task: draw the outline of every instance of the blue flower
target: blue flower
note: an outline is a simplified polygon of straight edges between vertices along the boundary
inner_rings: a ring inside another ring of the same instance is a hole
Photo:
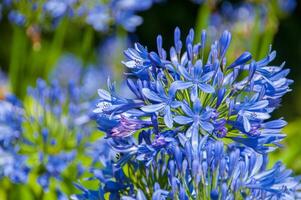
[[[180,115],[175,117],[174,119],[177,123],[182,124],[192,124],[191,127],[199,127],[206,131],[210,133],[213,131],[214,127],[210,122],[211,117],[212,115],[212,111],[210,110],[205,109],[201,107],[201,104],[199,100],[196,100],[193,105],[193,110],[191,110],[191,109],[186,103],[182,104],[182,108],[184,112],[187,116],[182,116]]]
[[[186,88],[191,87],[191,97],[192,101],[196,100],[198,96],[198,88],[202,91],[207,93],[211,93],[215,92],[215,89],[210,85],[205,82],[207,82],[212,78],[215,73],[216,72],[212,71],[208,73],[203,73],[203,67],[201,61],[197,61],[194,66],[189,67],[191,74],[181,65],[179,65],[179,73],[184,77],[185,81],[180,81],[180,85],[185,84]]]
[[[92,25],[95,30],[100,31],[108,31],[108,26],[110,19],[111,21],[109,14],[109,10],[105,7],[101,6],[97,6],[90,10],[87,16],[86,21],[88,24]]]
[[[76,0],[65,0],[61,1],[55,0],[49,0],[45,2],[43,6],[44,10],[50,14],[53,18],[60,18],[66,15],[71,14],[67,12],[69,11],[70,13],[72,9],[72,7],[76,2]]]
[[[183,83],[175,82],[173,82],[169,89],[168,94],[166,94],[162,85],[159,81],[156,85],[157,94],[149,89],[147,88],[143,88],[142,91],[143,95],[148,99],[155,102],[158,102],[158,104],[154,104],[148,105],[141,107],[141,110],[146,112],[151,113],[158,111],[162,111],[165,113],[164,116],[164,121],[167,126],[167,127],[172,128],[173,124],[172,114],[171,112],[171,108],[176,108],[180,106],[182,104],[178,101],[175,101],[174,98],[175,94],[178,89],[183,89],[187,87],[187,84]]]

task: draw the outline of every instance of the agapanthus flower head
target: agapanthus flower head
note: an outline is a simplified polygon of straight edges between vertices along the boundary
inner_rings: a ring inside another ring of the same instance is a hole
[[[64,184],[64,178],[69,176],[70,180],[75,180],[83,174],[83,170],[92,163],[94,158],[86,155],[88,147],[94,142],[92,130],[94,126],[90,121],[93,102],[93,96],[82,93],[82,86],[78,86],[81,82],[81,77],[75,77],[78,79],[62,83],[57,80],[49,83],[39,78],[35,88],[28,88],[28,95],[21,104],[16,98],[8,96],[5,101],[0,101],[0,127],[1,131],[0,144],[1,154],[3,157],[0,164],[0,177],[8,177],[14,182],[20,182],[25,183],[27,179],[28,172],[37,178],[37,182],[45,192],[56,187],[61,189]],[[8,161],[4,162],[5,158]]]
[[[143,132],[148,130],[149,141],[146,145],[151,145],[151,140],[162,133],[168,130],[176,132],[185,132],[186,137],[197,143],[198,135],[208,135],[216,139],[221,138],[225,141],[232,140],[248,146],[261,153],[265,153],[275,149],[284,136],[280,131],[287,123],[282,119],[270,120],[270,115],[273,110],[278,107],[281,98],[285,93],[290,91],[289,85],[293,82],[285,77],[290,70],[283,69],[284,65],[274,66],[269,64],[276,56],[275,51],[269,51],[266,57],[258,61],[254,60],[249,52],[244,52],[235,60],[228,62],[226,54],[231,41],[231,34],[227,31],[223,32],[219,40],[215,41],[211,44],[209,53],[205,53],[206,43],[206,31],[201,32],[201,43],[194,43],[195,37],[192,28],[187,36],[185,42],[181,41],[180,29],[176,28],[175,33],[175,45],[170,48],[169,59],[162,45],[162,37],[158,36],[157,40],[158,52],[150,52],[140,44],[135,44],[135,48],[124,51],[127,58],[123,63],[129,70],[127,82],[128,86],[135,96],[134,98],[124,98],[117,95],[113,84],[109,83],[109,92],[101,89],[98,92],[100,97],[98,108],[94,110],[98,116],[97,121],[101,130],[106,132],[108,136],[115,135],[112,139],[117,147],[128,145],[132,156],[134,150],[138,154],[141,141],[137,141],[131,136],[137,133],[139,137],[144,138]],[[126,127],[122,126],[125,119],[137,123]]]
[[[22,135],[26,142],[22,142],[20,152],[30,158],[39,161],[36,163],[31,163],[32,167],[37,168],[42,168],[38,175],[38,183],[47,191],[52,177],[60,181],[62,175],[66,173],[72,168],[81,163],[79,158],[85,154],[85,149],[90,143],[89,139],[91,134],[91,128],[93,127],[89,121],[90,117],[89,112],[90,107],[88,101],[90,100],[88,96],[86,99],[81,96],[80,90],[72,79],[67,86],[63,87],[57,81],[53,81],[51,84],[47,84],[44,80],[38,79],[36,88],[29,88],[29,95],[24,102],[24,116],[26,120],[23,124],[24,129]],[[77,171],[71,176],[76,176]]]
[[[249,52],[243,52],[235,60],[227,61],[227,51],[231,42],[231,33],[225,30],[219,39],[210,45],[210,51],[206,52],[206,32],[202,31],[200,43],[195,43],[194,30],[190,30],[185,41],[181,41],[181,31],[176,27],[174,35],[174,46],[170,48],[169,57],[163,47],[162,36],[157,36],[157,52],[151,51],[139,44],[125,51],[126,61],[122,62],[128,67],[127,83],[134,96],[133,98],[118,95],[113,84],[108,80],[108,91],[99,88],[98,93],[100,98],[94,113],[100,130],[106,134],[104,138],[112,151],[118,155],[117,159],[106,160],[103,168],[92,170],[95,179],[100,181],[99,192],[87,189],[78,184],[78,188],[83,191],[83,195],[75,195],[73,199],[104,199],[107,194],[112,199],[196,199],[292,199],[298,197],[299,179],[292,177],[292,172],[286,169],[281,163],[276,163],[273,168],[267,169],[267,153],[277,148],[284,137],[280,130],[287,124],[283,119],[270,120],[272,111],[278,107],[283,95],[288,92],[292,81],[286,78],[288,71],[281,66],[270,66],[269,64],[275,57],[275,51],[269,51],[266,57],[258,61],[254,60]]]

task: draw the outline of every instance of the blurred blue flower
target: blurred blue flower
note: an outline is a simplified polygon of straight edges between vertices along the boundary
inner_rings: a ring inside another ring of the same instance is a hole
[[[67,18],[72,21],[78,22],[79,21],[90,25],[97,31],[106,33],[113,27],[119,26],[130,32],[135,31],[136,27],[142,23],[143,19],[135,13],[149,9],[154,3],[160,2],[156,0],[146,0],[142,2],[135,0],[120,0],[98,1],[89,1],[67,0],[47,0],[36,3],[29,1],[25,2],[21,2],[17,0],[5,0],[3,4],[7,10],[11,10],[8,17],[10,21],[20,26],[30,25],[45,26],[49,25],[53,27],[56,27],[62,19]]]
[[[10,22],[15,24],[19,26],[21,26],[25,25],[26,21],[26,19],[24,15],[17,11],[13,10],[9,12],[8,18]]]
[[[290,13],[294,11],[297,6],[297,1],[295,0],[278,0],[278,3],[281,10],[287,13]]]
[[[0,153],[1,157],[0,162],[0,178],[5,177],[9,177],[12,182],[17,183],[25,183],[30,169],[26,164],[26,157],[19,154],[19,150],[18,141],[22,140],[22,123],[24,119],[23,116],[23,109],[21,103],[13,96],[7,96],[5,99],[0,101]]]
[[[49,0],[45,2],[43,6],[44,10],[50,14],[53,18],[60,18],[64,16],[65,15],[71,15],[73,11],[72,10],[73,5],[78,1],[76,0]]]
[[[91,9],[87,15],[86,22],[91,25],[92,25],[95,30],[100,31],[104,31],[102,32],[108,31],[109,25],[109,23],[111,19],[110,17],[108,8],[103,6],[96,6],[92,10]]]

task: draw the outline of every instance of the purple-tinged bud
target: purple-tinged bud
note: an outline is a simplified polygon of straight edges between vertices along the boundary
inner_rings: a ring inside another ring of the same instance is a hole
[[[132,135],[138,130],[147,126],[150,125],[150,122],[143,121],[138,119],[131,119],[121,115],[120,121],[118,126],[113,128],[109,136],[114,137],[128,137]]]

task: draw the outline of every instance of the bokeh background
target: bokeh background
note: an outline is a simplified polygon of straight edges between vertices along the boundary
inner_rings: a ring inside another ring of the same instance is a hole
[[[73,20],[63,16],[53,29],[51,21],[39,21],[26,10],[30,1],[21,1],[13,10],[22,10],[30,16],[30,20],[24,23],[17,17],[9,17],[10,9],[5,10],[4,6],[0,7],[2,11],[0,25],[0,98],[7,94],[14,93],[19,99],[26,99],[28,86],[35,86],[37,78],[42,78],[50,82],[54,79],[61,81],[77,80],[84,72],[91,72],[90,74],[81,78],[80,84],[83,84],[91,97],[97,95],[97,88],[105,86],[108,75],[122,84],[122,77],[125,70],[121,62],[123,58],[123,50],[137,42],[138,42],[152,50],[156,50],[156,36],[161,33],[163,39],[163,47],[168,50],[173,43],[173,32],[176,26],[180,27],[184,36],[188,33],[190,28],[195,28],[197,35],[202,29],[206,29],[212,40],[216,39],[224,29],[229,29],[232,33],[232,41],[228,55],[229,60],[246,50],[251,52],[257,60],[263,58],[268,52],[270,43],[273,50],[277,50],[277,56],[272,64],[279,65],[285,61],[285,68],[291,68],[289,76],[295,83],[291,85],[292,91],[283,98],[282,106],[274,112],[273,117],[278,118],[282,117],[289,122],[284,131],[287,136],[282,148],[273,153],[271,157],[272,163],[280,159],[292,170],[301,175],[301,65],[301,2],[290,0],[270,0],[224,1],[214,0],[210,1],[169,0],[157,1],[146,9],[137,10],[137,14],[142,17],[143,23],[135,29],[126,25],[114,25],[104,30],[100,21],[88,25],[79,19]],[[0,190],[0,198],[6,196]],[[6,0],[0,0],[4,5]],[[18,195],[15,195],[14,199],[18,199]]]

